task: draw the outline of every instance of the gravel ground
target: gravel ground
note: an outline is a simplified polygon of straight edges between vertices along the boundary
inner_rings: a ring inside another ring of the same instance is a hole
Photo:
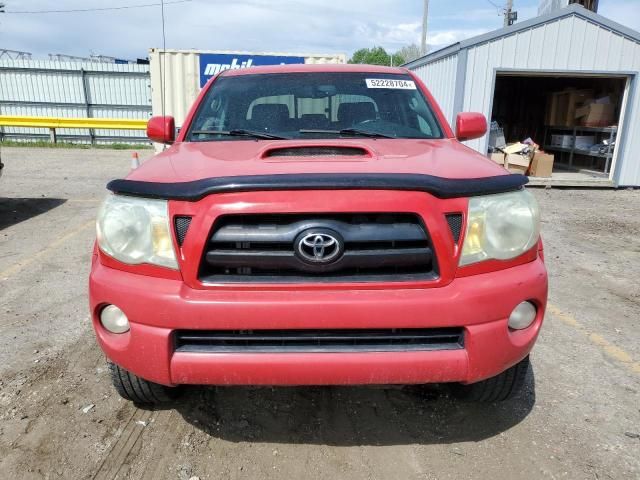
[[[441,388],[190,388],[181,400],[163,409],[140,409],[118,398],[109,382],[103,356],[95,342],[89,321],[86,287],[95,213],[107,180],[126,174],[130,164],[130,151],[6,148],[1,151],[7,168],[0,182],[0,426],[0,478],[188,479],[320,478],[379,479],[513,478],[640,479],[640,226],[640,191],[534,190],[543,208],[543,229],[550,280],[550,305],[541,337],[532,355],[533,370],[526,391],[516,400],[496,405],[474,405],[455,402]]]

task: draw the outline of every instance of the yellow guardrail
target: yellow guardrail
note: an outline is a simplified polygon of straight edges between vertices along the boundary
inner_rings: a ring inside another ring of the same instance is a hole
[[[0,126],[11,127],[36,128],[49,128],[51,142],[56,143],[57,141],[56,129],[64,128],[81,129],[136,130],[145,130],[147,125],[147,120],[131,119],[95,118],[78,118],[46,117],[18,116],[0,115]]]
[[[31,128],[47,128],[51,129],[68,128],[91,129],[137,130],[146,130],[147,120],[131,119],[95,118],[72,118],[50,117],[16,116],[0,115],[0,126],[20,127]]]

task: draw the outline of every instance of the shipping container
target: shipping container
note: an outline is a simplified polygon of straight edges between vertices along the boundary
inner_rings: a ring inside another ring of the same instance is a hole
[[[263,53],[236,51],[180,50],[165,50],[153,48],[149,52],[151,78],[153,115],[170,115],[176,118],[176,127],[180,128],[190,108],[201,89],[209,78],[226,69],[247,68],[252,66],[300,63],[309,64],[345,64],[346,54],[308,54],[268,52]]]

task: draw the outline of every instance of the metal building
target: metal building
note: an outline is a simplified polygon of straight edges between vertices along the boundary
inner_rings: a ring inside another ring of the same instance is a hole
[[[492,119],[497,101],[495,88],[506,81],[529,81],[531,99],[536,92],[535,79],[546,82],[573,82],[582,88],[592,82],[599,85],[610,84],[616,88],[616,125],[608,130],[617,135],[614,149],[603,172],[607,183],[617,186],[640,186],[640,94],[638,87],[640,68],[640,33],[623,26],[578,5],[572,5],[548,14],[454,44],[431,53],[406,65],[420,76],[430,89],[453,124],[457,113],[464,111],[477,111]],[[481,153],[487,153],[489,135],[466,143]],[[520,98],[517,108],[526,107],[526,98]]]

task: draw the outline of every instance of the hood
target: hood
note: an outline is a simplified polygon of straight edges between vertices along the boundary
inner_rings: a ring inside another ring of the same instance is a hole
[[[130,173],[127,179],[151,182],[185,182],[217,177],[313,173],[376,173],[421,174],[454,179],[481,178],[508,174],[504,168],[453,139],[423,140],[411,139],[337,139],[317,140],[252,140],[178,143],[146,162],[142,166]]]

